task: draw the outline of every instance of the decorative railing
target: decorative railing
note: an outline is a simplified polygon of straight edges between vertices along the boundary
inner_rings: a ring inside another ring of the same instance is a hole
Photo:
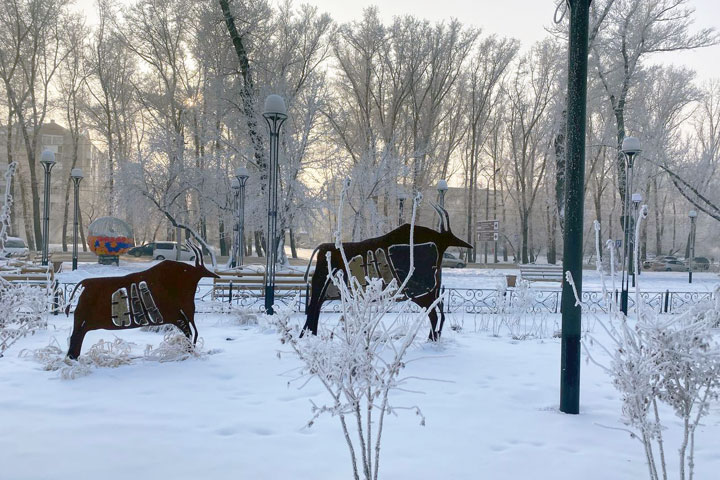
[[[526,313],[542,313],[555,314],[560,313],[561,290],[519,289],[479,289],[443,288],[445,313],[480,314],[495,314],[524,304]],[[260,312],[264,311],[264,299],[255,291],[236,289],[231,297],[222,301],[211,300],[212,285],[199,285],[195,298],[198,313],[226,312],[235,309],[240,309]],[[639,297],[646,309],[660,313],[675,314],[680,313],[696,305],[713,299],[713,294],[709,292],[675,292],[667,290],[663,292],[640,292]],[[586,311],[597,313],[607,313],[614,297],[615,304],[619,304],[619,291],[607,294],[607,298],[599,291],[583,291],[582,301]],[[276,304],[291,308],[294,312],[304,312],[307,300],[305,292],[289,294],[280,293],[275,296]],[[66,302],[75,286],[75,283],[61,283],[57,294]],[[322,308],[322,312],[340,312],[339,301],[325,301]],[[635,294],[631,291],[628,297],[628,309],[635,309]],[[78,301],[76,295],[72,302]]]

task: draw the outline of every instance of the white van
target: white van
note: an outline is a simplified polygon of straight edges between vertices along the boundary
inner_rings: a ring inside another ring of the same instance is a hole
[[[8,237],[5,243],[4,255],[8,257],[25,257],[29,254],[29,250],[26,244],[23,239],[16,237]],[[1,257],[4,254],[0,254]]]
[[[177,243],[173,242],[157,242],[154,247],[152,256],[154,260],[176,260],[177,250]],[[180,253],[180,261],[195,261],[195,254],[192,252],[185,246],[181,246]]]

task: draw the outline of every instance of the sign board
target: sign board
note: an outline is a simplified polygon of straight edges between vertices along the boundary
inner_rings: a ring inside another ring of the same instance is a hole
[[[620,239],[616,239],[615,241],[615,245],[616,249],[620,249],[622,246],[622,240]]]
[[[478,232],[485,231],[499,231],[499,220],[487,220],[485,221],[478,221],[477,230]]]
[[[499,236],[498,232],[488,231],[482,231],[478,232],[478,241],[482,242],[497,241],[498,241],[499,237]]]

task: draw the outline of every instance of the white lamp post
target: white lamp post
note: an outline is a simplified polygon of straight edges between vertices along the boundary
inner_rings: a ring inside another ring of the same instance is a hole
[[[626,177],[626,183],[624,193],[624,206],[623,213],[624,217],[623,226],[624,234],[623,247],[621,297],[621,310],[626,316],[628,311],[629,265],[630,250],[629,246],[631,231],[629,218],[630,202],[630,192],[632,192],[632,179],[633,167],[635,156],[642,152],[640,142],[636,137],[628,136],[623,139],[621,150],[625,157]]]
[[[48,262],[49,234],[49,219],[50,197],[50,189],[51,171],[54,165],[56,164],[55,153],[49,150],[46,150],[42,153],[40,162],[44,169],[45,177],[44,206],[42,249],[42,265],[47,266]]]
[[[74,184],[74,215],[73,230],[74,228],[73,237],[73,250],[72,269],[73,271],[77,269],[78,257],[78,231],[80,214],[79,201],[79,185],[83,177],[83,172],[81,168],[73,168],[71,171],[71,178]]]
[[[270,158],[268,176],[268,218],[265,287],[265,305],[266,313],[272,315],[273,311],[275,280],[275,269],[278,245],[277,230],[278,190],[279,172],[278,159],[279,133],[282,125],[287,118],[287,110],[284,100],[281,96],[273,94],[266,97],[263,115],[269,128],[270,138]]]

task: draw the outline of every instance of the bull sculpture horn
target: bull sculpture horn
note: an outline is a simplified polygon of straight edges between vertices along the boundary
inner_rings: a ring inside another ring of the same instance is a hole
[[[202,252],[196,244],[192,241],[188,239],[185,243],[188,248],[192,250],[195,254],[195,267],[204,266],[204,260],[203,262]]]
[[[440,233],[442,233],[450,230],[448,214],[446,210],[433,202],[431,202],[432,207],[435,209],[439,216],[441,221],[440,224]]]

